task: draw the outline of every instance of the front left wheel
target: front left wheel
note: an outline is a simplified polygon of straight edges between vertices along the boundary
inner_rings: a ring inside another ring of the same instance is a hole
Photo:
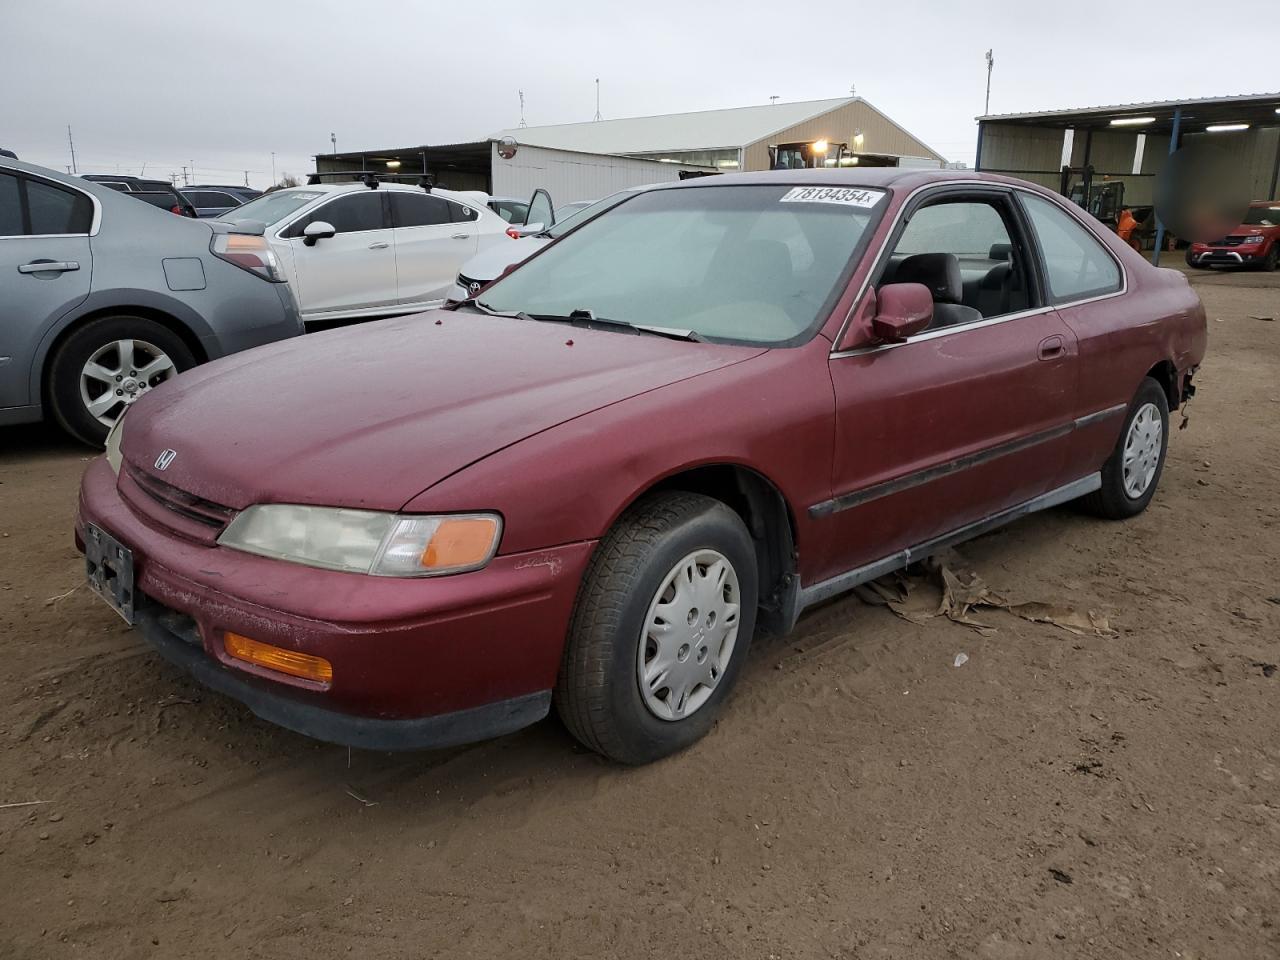
[[[738,676],[754,631],[758,587],[754,544],[740,516],[723,503],[696,493],[669,492],[647,497],[625,512],[600,544],[585,575],[572,619],[554,697],[560,717],[572,734],[586,746],[620,763],[643,764],[683,749],[707,734]]]

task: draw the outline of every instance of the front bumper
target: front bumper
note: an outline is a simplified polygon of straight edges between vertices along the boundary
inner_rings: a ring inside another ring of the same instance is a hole
[[[91,465],[82,482],[76,538],[82,543],[85,522],[99,526],[134,551],[137,628],[164,656],[191,671],[204,684],[243,702],[264,719],[322,740],[377,749],[411,749],[444,746],[506,733],[539,719],[547,712],[576,591],[594,543],[582,542],[530,553],[498,556],[485,570],[449,577],[410,580],[374,577],[316,569],[189,541],[135,513],[116,491],[116,477],[101,458]],[[326,685],[283,675],[229,657],[222,642],[226,631],[326,659],[333,665],[333,680]]]
[[[1251,264],[1265,259],[1264,248],[1260,246],[1256,247],[1245,247],[1241,246],[1231,249],[1193,246],[1190,252],[1192,260],[1197,264],[1206,265],[1216,264],[1238,266]]]

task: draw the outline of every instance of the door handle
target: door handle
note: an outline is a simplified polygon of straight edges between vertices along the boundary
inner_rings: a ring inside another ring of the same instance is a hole
[[[466,233],[459,233],[457,234],[453,234],[451,238],[457,240],[469,239],[471,235]]]
[[[1051,360],[1062,356],[1065,352],[1065,343],[1063,337],[1059,335],[1054,335],[1044,339],[1039,343],[1038,350],[1038,360]]]
[[[369,244],[368,249],[375,250],[385,249],[389,247],[389,243],[384,241],[380,241]]]
[[[17,268],[20,273],[27,274],[46,272],[61,272],[76,271],[80,269],[79,263],[70,261],[35,261],[21,265]]]

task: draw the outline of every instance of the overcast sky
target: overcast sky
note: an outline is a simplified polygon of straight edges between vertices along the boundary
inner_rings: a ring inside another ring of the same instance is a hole
[[[79,171],[167,175],[193,165],[198,181],[270,183],[274,150],[277,173],[305,173],[335,132],[340,151],[476,140],[519,121],[518,90],[524,89],[529,125],[590,120],[595,112],[594,78],[601,78],[603,116],[612,118],[766,103],[773,94],[790,101],[842,96],[855,84],[857,92],[947,157],[971,163],[986,79],[984,51],[994,47],[991,111],[1004,112],[1266,91],[1280,88],[1280,18],[1270,4],[1190,2],[1071,4],[1009,0],[999,3],[912,2],[861,4],[844,0],[630,3],[535,0],[454,3],[362,0],[223,0],[215,5],[144,0],[3,0],[0,36],[0,144],[31,161],[64,170],[70,162],[66,125],[72,125]]]

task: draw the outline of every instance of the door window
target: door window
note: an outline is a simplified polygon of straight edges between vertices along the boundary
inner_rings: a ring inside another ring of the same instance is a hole
[[[1023,193],[1022,199],[1040,245],[1049,293],[1055,302],[1081,299],[1119,291],[1121,284],[1120,268],[1098,239],[1072,217],[1053,203],[1041,197]]]
[[[917,208],[900,234],[880,284],[918,282],[929,288],[934,300],[934,320],[929,329],[953,326],[1022,311],[1030,306],[1029,288],[1009,209],[1003,197],[948,199]]]
[[[0,236],[16,236],[24,234],[23,220],[18,178],[12,174],[0,173]]]
[[[393,225],[397,228],[402,228],[445,224],[451,222],[450,203],[443,198],[424,193],[409,193],[391,192],[390,196],[393,216]]]
[[[58,234],[88,234],[92,222],[93,208],[91,200],[83,194],[62,189],[41,181],[25,179],[31,233],[35,235]]]
[[[368,191],[359,193],[347,194],[316,209],[291,226],[284,235],[290,238],[301,236],[306,226],[313,222],[325,222],[331,224],[338,234],[384,229],[390,226],[384,211],[384,194],[379,191]]]
[[[539,189],[534,192],[527,212],[525,222],[528,225],[541,223],[544,228],[549,227],[554,223],[554,212],[551,198],[545,190]]]

